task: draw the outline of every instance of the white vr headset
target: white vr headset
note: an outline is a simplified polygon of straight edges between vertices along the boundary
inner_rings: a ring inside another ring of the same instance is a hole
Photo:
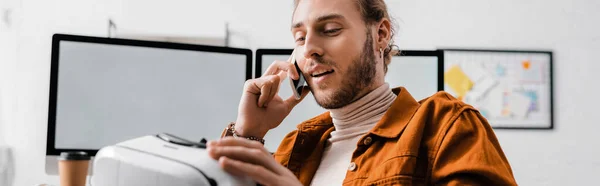
[[[92,186],[175,186],[221,186],[256,185],[256,183],[247,177],[239,177],[233,176],[227,173],[219,166],[217,161],[208,156],[205,143],[197,143],[169,134],[159,134],[146,136],[122,142],[115,145],[102,148],[96,155],[94,159],[92,182]]]

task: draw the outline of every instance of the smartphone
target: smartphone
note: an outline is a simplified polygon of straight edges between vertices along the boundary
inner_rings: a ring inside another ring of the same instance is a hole
[[[296,70],[299,75],[299,79],[297,80],[293,80],[292,78],[288,78],[290,79],[290,84],[294,95],[297,100],[301,99],[301,96],[306,82],[303,74],[298,65],[294,55],[295,51],[291,53],[291,60],[290,62],[294,64]]]

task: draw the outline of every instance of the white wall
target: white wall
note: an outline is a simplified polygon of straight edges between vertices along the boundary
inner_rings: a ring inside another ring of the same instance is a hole
[[[596,133],[600,128],[594,121],[592,113],[600,102],[593,97],[599,89],[593,81],[600,78],[600,65],[593,57],[600,49],[600,2],[592,0],[553,1],[543,0],[458,0],[454,1],[434,0],[388,0],[389,7],[399,23],[400,28],[397,37],[397,44],[404,49],[431,49],[447,47],[529,49],[553,50],[555,54],[555,129],[550,131],[497,130],[497,135],[514,171],[517,181],[522,185],[585,185],[596,182],[595,178],[600,170],[600,139]],[[16,175],[15,186],[33,185],[44,182],[57,184],[57,177],[44,175],[44,165],[51,34],[57,32],[102,36],[106,36],[106,22],[108,17],[128,13],[120,11],[124,0],[3,0],[17,2],[18,15],[9,29],[0,23],[0,143],[3,136],[5,142],[15,148],[16,164]],[[289,30],[292,1],[272,0],[223,0],[214,11],[214,15],[224,15],[232,30],[231,45],[237,47],[254,48],[290,48],[293,42]],[[210,23],[211,17],[187,18],[184,22],[196,24]],[[187,6],[179,1],[171,1],[173,6]],[[157,11],[166,15],[170,13]]]
[[[109,7],[118,7],[115,0],[90,0],[86,1],[70,0],[9,0],[18,5],[13,7],[17,14],[12,16],[13,22],[11,27],[0,31],[2,40],[0,42],[9,41],[7,48],[2,48],[2,52],[7,52],[9,57],[0,56],[1,67],[9,67],[0,69],[0,74],[8,73],[8,77],[3,77],[1,91],[2,108],[0,113],[2,130],[0,135],[4,136],[6,143],[14,148],[16,174],[13,186],[27,186],[46,182],[57,184],[59,179],[55,176],[46,176],[44,171],[46,131],[48,99],[51,35],[56,32],[96,35],[102,35],[106,34],[107,16],[112,13]]]

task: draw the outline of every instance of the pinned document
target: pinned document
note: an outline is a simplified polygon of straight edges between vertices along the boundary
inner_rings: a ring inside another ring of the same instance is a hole
[[[458,98],[462,100],[468,91],[472,88],[474,83],[473,82],[464,72],[458,65],[454,65],[454,66],[449,69],[449,70],[445,72],[444,76],[444,80],[446,84],[455,91],[458,97]]]

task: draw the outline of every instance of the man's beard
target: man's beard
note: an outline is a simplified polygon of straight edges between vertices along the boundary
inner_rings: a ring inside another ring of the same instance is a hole
[[[349,67],[345,78],[342,80],[340,89],[335,91],[332,95],[323,95],[319,96],[313,94],[317,103],[322,107],[326,109],[335,109],[343,107],[355,101],[358,97],[362,90],[370,86],[376,74],[376,57],[373,51],[373,41],[370,29],[367,29],[366,39],[361,54],[354,59],[351,66]],[[322,59],[318,59],[319,64],[320,62],[332,64],[332,62],[324,61]]]

